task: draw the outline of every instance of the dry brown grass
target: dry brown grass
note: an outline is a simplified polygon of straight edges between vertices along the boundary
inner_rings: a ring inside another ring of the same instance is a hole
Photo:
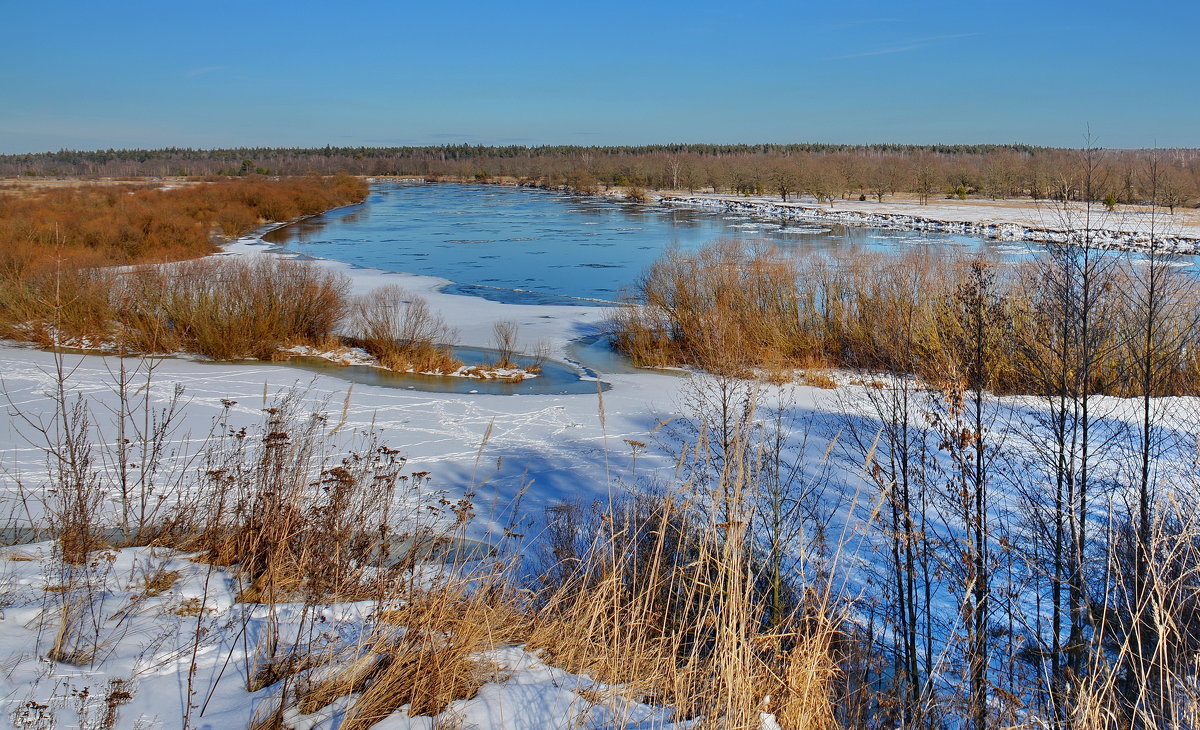
[[[580,549],[559,546],[555,566],[546,574],[550,584],[539,600],[528,642],[552,663],[620,687],[627,699],[676,707],[683,718],[700,719],[700,727],[759,728],[761,711],[774,712],[785,729],[834,728],[833,697],[840,672],[834,647],[842,635],[838,613],[817,586],[806,597],[803,610],[773,625],[764,620],[768,610],[763,596],[757,593],[740,523],[713,524],[699,518],[695,509],[674,497],[661,497],[603,511],[585,530],[597,535]],[[716,488],[738,491],[738,487],[725,483]]]
[[[184,348],[218,359],[245,357],[268,358],[279,346],[300,343],[319,343],[328,339],[339,324],[347,308],[348,279],[343,275],[324,270],[312,263],[264,257],[250,261],[205,259],[178,264],[146,274],[150,282],[138,282],[144,295],[149,287],[160,286],[167,296],[158,309],[150,308],[146,314],[153,316],[156,312],[167,319],[163,326],[144,327],[137,331],[157,334],[169,327],[180,339]],[[126,300],[140,304],[146,301],[134,295]]]
[[[838,385],[837,381],[827,373],[809,370],[802,373],[799,379],[803,384],[823,389],[836,389]]]
[[[19,197],[0,197],[0,239],[10,261],[15,256],[44,261],[54,258],[55,249],[98,252],[107,263],[118,265],[192,257],[213,251],[213,232],[229,236],[240,236],[256,225],[272,221],[284,221],[360,200],[367,194],[364,182],[347,176],[330,177],[310,176],[277,180],[264,179],[222,180],[164,190],[138,185],[101,185],[81,184],[73,187],[41,189],[38,194]]]
[[[374,676],[348,714],[344,727],[350,730],[365,730],[394,712],[398,707],[407,705],[409,716],[438,715],[453,701],[473,698],[484,683],[502,678],[497,668],[478,655],[481,651],[510,643],[520,638],[525,620],[513,598],[489,589],[462,585],[446,585],[408,597],[403,605],[382,613],[382,621],[396,628],[390,632],[384,632],[369,650],[380,657]],[[313,699],[307,698],[311,706],[321,706]]]
[[[834,611],[816,592],[810,595],[804,610],[778,625],[765,626],[743,564],[716,530],[686,538],[700,541],[682,555],[669,553],[680,538],[677,521],[680,505],[672,499],[657,503],[644,502],[634,523],[629,512],[608,511],[601,514],[611,527],[578,555],[566,556],[549,570],[559,578],[531,593],[515,580],[514,564],[449,567],[440,579],[424,587],[389,593],[375,630],[362,642],[324,660],[337,668],[316,681],[298,685],[291,703],[307,714],[354,693],[343,727],[368,728],[405,706],[409,716],[437,716],[454,701],[473,698],[484,683],[503,680],[503,675],[487,657],[486,650],[524,644],[552,665],[587,674],[614,689],[592,697],[616,709],[638,701],[677,708],[680,717],[700,720],[700,727],[758,729],[761,711],[772,711],[787,730],[835,728],[833,699],[839,679],[836,645],[843,637]],[[282,705],[256,723],[258,728],[279,727]]]
[[[751,368],[802,360],[821,361],[820,342],[812,341],[800,327],[801,302],[796,285],[798,272],[793,262],[765,248],[746,250],[739,243],[724,241],[692,253],[670,250],[636,283],[636,306],[617,310],[612,317],[612,330],[617,346],[643,366],[691,365],[714,372],[736,375],[746,375]]]
[[[143,584],[142,595],[151,597],[160,595],[171,588],[178,580],[181,576],[181,572],[173,570],[169,571],[161,567],[155,571],[146,573],[143,577],[142,582]]]
[[[312,713],[347,695],[356,695],[340,727],[358,729],[369,728],[406,706],[408,716],[437,716],[453,701],[472,698],[486,682],[503,680],[503,674],[480,653],[519,640],[527,621],[513,595],[506,592],[502,581],[477,574],[467,579],[449,577],[430,588],[409,591],[391,596],[391,605],[378,613],[379,622],[363,641],[331,656],[312,656],[304,666],[326,664],[334,668],[317,680],[301,682],[294,694],[295,707],[305,714]],[[257,720],[255,729],[280,728],[282,704]]]
[[[238,265],[206,262],[121,273],[105,267],[188,259],[213,252],[221,235],[237,236],[266,221],[286,220],[362,199],[367,189],[362,182],[348,177],[326,178],[312,176],[298,179],[222,181],[164,190],[125,185],[91,186],[50,190],[18,198],[0,198],[0,335],[47,345],[74,339],[100,341],[121,335],[132,350],[152,353],[184,344],[217,358],[252,355],[248,339],[266,334],[266,341],[277,340],[280,329],[299,339],[330,329],[324,319],[340,317],[344,292],[332,292],[312,275],[296,278],[303,266]],[[230,318],[242,319],[231,328]]]
[[[965,332],[965,308],[973,286],[989,286],[985,333],[990,389],[1000,393],[1039,393],[1046,387],[1035,374],[1048,369],[1063,308],[1077,306],[1061,299],[1062,270],[1049,256],[1012,266],[986,260],[936,256],[921,250],[897,256],[781,252],[767,247],[722,241],[695,252],[669,251],[636,283],[629,305],[614,311],[608,322],[616,347],[644,367],[689,366],[719,374],[750,378],[756,371],[778,379],[797,369],[850,368],[855,370],[912,374],[936,385],[959,376],[953,365],[975,333]],[[1141,386],[1127,375],[1133,368],[1145,271],[1111,258],[1100,267],[1091,286],[1091,318],[1104,326],[1091,328],[1099,358],[1091,364],[1092,392],[1125,395],[1139,394]],[[1200,317],[1200,291],[1194,281],[1170,272],[1158,285],[1164,312],[1154,326],[1159,349],[1154,356],[1162,370],[1170,372],[1155,385],[1155,396],[1192,392],[1200,385],[1200,366],[1192,323]]]
[[[47,346],[75,344],[133,353],[165,353],[187,351],[222,360],[251,357],[269,359],[280,346],[295,344],[318,344],[329,340],[347,308],[348,279],[307,262],[268,257],[247,260],[214,258],[143,267],[123,272],[106,269],[66,270],[39,284],[0,292],[9,295],[7,313],[14,319],[0,329],[5,335]]]

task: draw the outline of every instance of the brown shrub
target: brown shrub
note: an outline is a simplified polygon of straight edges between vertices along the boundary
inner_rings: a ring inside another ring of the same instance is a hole
[[[250,259],[205,259],[171,265],[160,270],[159,275],[167,277],[164,288],[167,293],[163,308],[171,328],[176,330],[188,349],[218,359],[249,357],[266,359],[280,346],[301,342],[319,342],[329,337],[345,313],[349,282],[344,275],[327,271],[312,263],[269,257]]]
[[[446,325],[443,319],[430,309],[426,300],[395,285],[387,285],[357,299],[352,306],[351,331],[356,342],[378,359],[381,365],[393,370],[444,373],[456,371],[463,364],[453,357],[450,344],[456,337],[454,330]]]
[[[794,262],[767,248],[747,249],[737,242],[721,241],[695,252],[669,251],[635,284],[637,309],[618,310],[612,321],[611,332],[618,346],[644,365],[687,364],[715,372],[742,374],[755,366],[802,357],[812,357],[814,344],[799,327],[800,302],[796,286],[797,272]]]

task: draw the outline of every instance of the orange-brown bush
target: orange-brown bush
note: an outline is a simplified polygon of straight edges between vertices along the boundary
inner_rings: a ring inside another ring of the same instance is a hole
[[[800,326],[801,302],[796,284],[798,272],[794,262],[766,248],[745,249],[737,242],[722,241],[694,253],[670,250],[636,284],[636,298],[641,307],[619,309],[614,315],[612,331],[618,347],[643,365],[691,364],[714,372],[746,373],[749,368],[776,361],[791,362],[820,357],[820,343],[810,340]]]
[[[110,270],[90,268],[71,268],[56,272],[43,272],[0,288],[0,335],[47,346],[67,340],[83,338],[101,338],[111,330],[114,313],[110,305],[109,292],[116,275]]]
[[[202,259],[134,271],[122,279],[135,289],[126,295],[120,286],[114,292],[127,307],[116,310],[133,337],[161,337],[178,342],[177,347],[218,359],[249,357],[268,359],[282,345],[301,343],[320,343],[330,337],[346,312],[349,281],[344,275],[325,270],[309,262],[266,257],[251,260],[227,259]]]
[[[97,251],[107,264],[125,264],[193,257],[213,251],[213,232],[235,237],[262,223],[286,220],[362,200],[366,194],[366,183],[348,176],[327,177],[309,176],[281,180],[253,179],[204,183],[169,189],[148,189],[143,186],[85,186],[48,190],[39,195],[20,198],[0,198],[0,240],[4,251],[0,271],[9,274],[15,262],[19,268],[52,264],[61,251]]]
[[[118,271],[110,269],[72,269],[17,287],[0,290],[0,301],[10,318],[0,330],[3,334],[46,346],[66,344],[102,345],[128,352],[157,353],[185,350],[217,359],[270,358],[279,347],[291,344],[320,344],[330,338],[346,311],[349,280],[343,275],[327,271],[309,262],[266,257],[252,260],[208,258]]]

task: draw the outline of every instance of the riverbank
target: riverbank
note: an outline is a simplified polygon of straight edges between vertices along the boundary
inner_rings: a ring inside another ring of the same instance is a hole
[[[763,219],[879,228],[885,230],[968,235],[998,241],[1041,243],[1062,243],[1087,229],[1092,246],[1106,250],[1147,251],[1152,240],[1160,254],[1200,255],[1200,209],[1178,208],[1173,211],[1142,205],[1121,205],[1109,212],[1100,204],[1064,203],[1048,200],[1010,199],[935,199],[925,204],[910,194],[891,194],[886,201],[837,199],[822,204],[807,195],[784,202],[775,196],[742,196],[733,194],[639,189],[633,191],[620,187],[611,187],[581,194],[603,199],[729,213]],[[481,180],[441,176],[424,182],[494,185],[520,187],[531,184],[512,178]],[[374,180],[411,178],[366,178],[369,183]]]
[[[437,313],[458,336],[455,345],[488,348],[494,345],[495,325],[500,322],[515,322],[518,329],[518,353],[532,351],[539,342],[548,345],[550,358],[561,359],[567,354],[568,344],[573,340],[598,334],[609,308],[602,306],[584,306],[504,303],[443,291],[456,283],[446,278],[364,267],[328,258],[305,256],[287,251],[262,239],[260,235],[246,236],[224,244],[218,256],[249,258],[268,256],[314,261],[325,270],[346,276],[349,280],[349,295],[362,295],[383,286],[396,285],[428,302],[431,310]]]
[[[1089,211],[1081,204],[1073,203],[1066,205],[1049,201],[999,201],[990,204],[982,201],[941,201],[929,205],[907,202],[837,201],[829,205],[819,205],[815,202],[787,202],[717,195],[664,195],[656,195],[656,204],[706,210],[716,210],[766,219],[875,227],[884,229],[961,234],[1002,241],[1045,243],[1058,243],[1080,239],[1086,229],[1094,246],[1108,250],[1147,251],[1152,242],[1161,253],[1190,255],[1200,253],[1200,222],[1182,211],[1176,217],[1166,212],[1140,207],[1109,212],[1096,205]]]

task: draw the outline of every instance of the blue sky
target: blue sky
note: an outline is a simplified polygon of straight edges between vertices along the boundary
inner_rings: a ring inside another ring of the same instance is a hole
[[[1088,127],[1104,147],[1200,146],[1200,3],[1194,2],[833,2],[493,2],[195,2],[0,2],[6,33],[0,48],[0,154],[67,148],[478,144],[626,144],[679,142],[1008,143],[1079,146]]]

